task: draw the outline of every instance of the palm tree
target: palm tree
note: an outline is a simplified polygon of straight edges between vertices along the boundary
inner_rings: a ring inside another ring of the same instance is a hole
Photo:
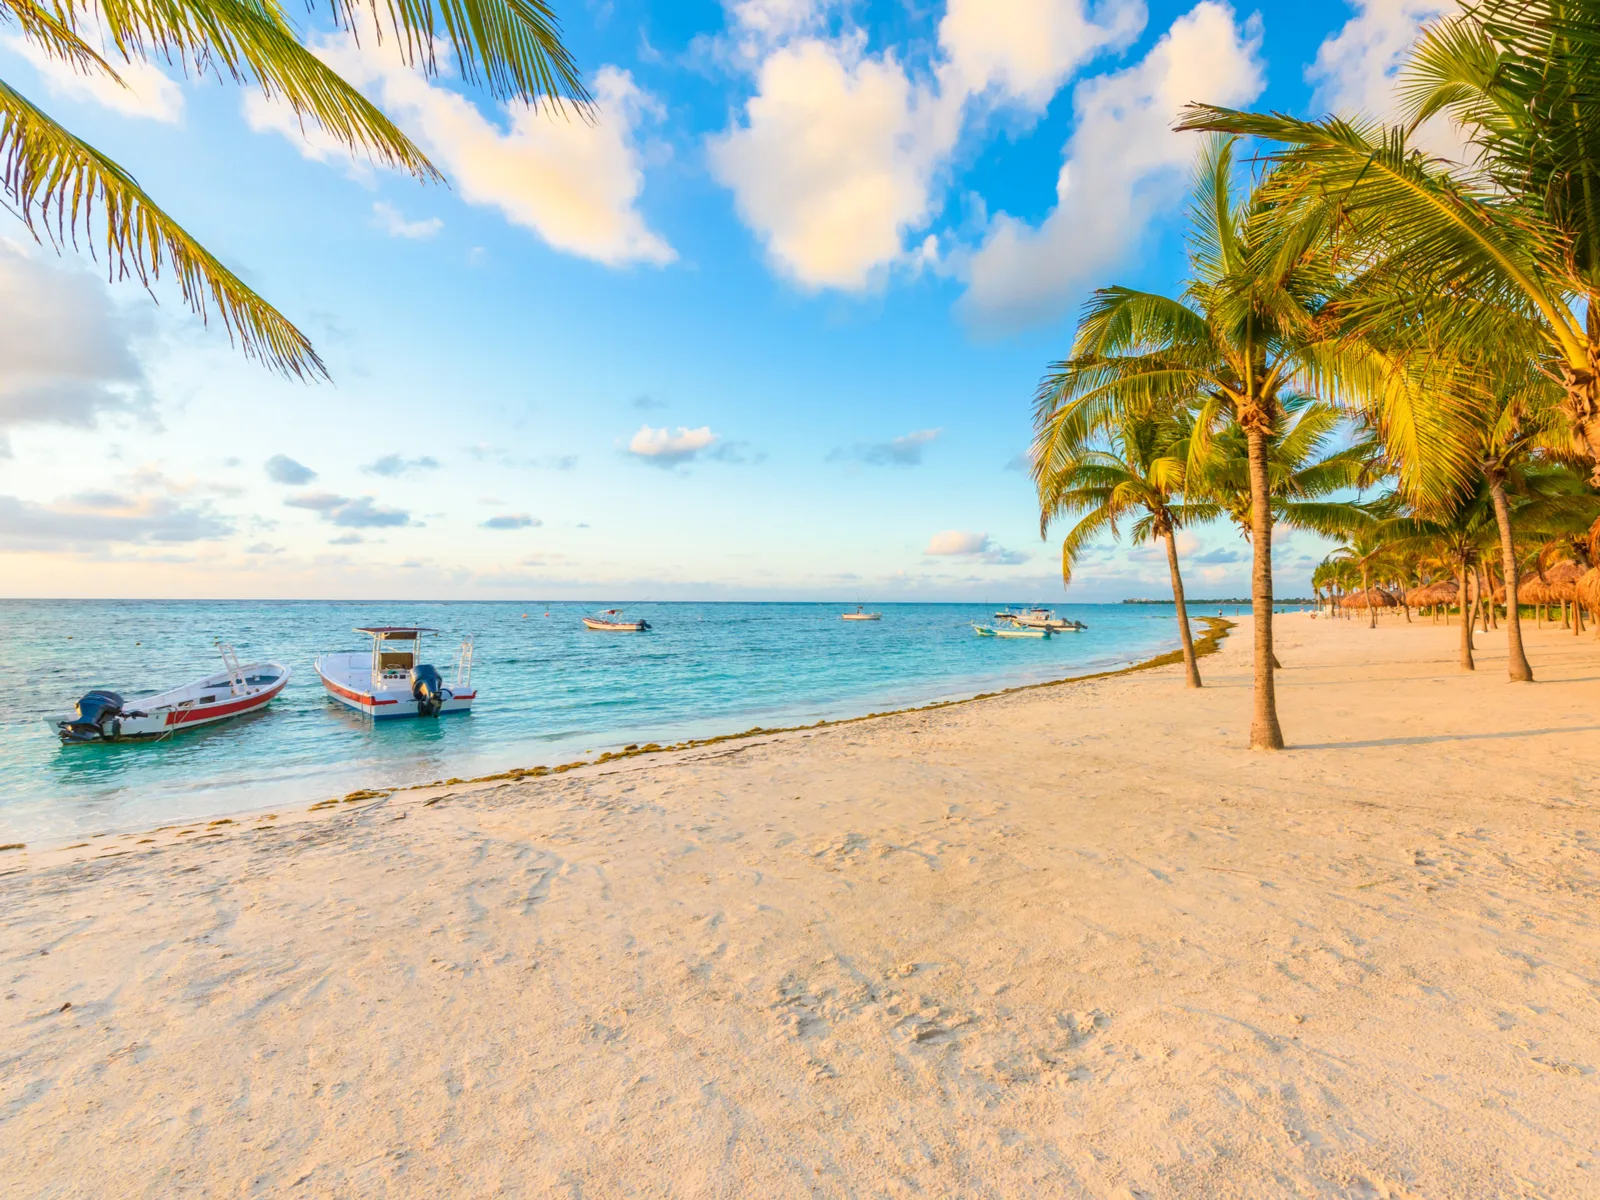
[[[1075,560],[1094,539],[1107,531],[1118,537],[1118,522],[1138,513],[1130,533],[1134,545],[1160,537],[1166,550],[1188,686],[1202,687],[1187,611],[1175,535],[1179,528],[1215,518],[1219,510],[1215,504],[1184,504],[1177,499],[1184,489],[1185,448],[1190,431],[1187,420],[1129,413],[1118,425],[1103,431],[1091,446],[1078,448],[1073,455],[1036,459],[1035,476],[1039,488],[1042,537],[1055,519],[1082,514],[1062,542],[1063,582],[1070,583]]]
[[[1371,332],[1419,321],[1456,344],[1484,344],[1486,328],[1524,321],[1538,343],[1539,364],[1560,382],[1566,430],[1590,463],[1592,481],[1600,485],[1600,79],[1600,8],[1560,0],[1480,0],[1458,16],[1434,22],[1420,40],[1403,77],[1408,124],[1389,128],[1332,116],[1315,122],[1192,104],[1179,127],[1261,137],[1281,145],[1270,157],[1278,211],[1297,211],[1304,227],[1283,242],[1288,252],[1312,229],[1324,237],[1334,225],[1344,231],[1357,278],[1342,304],[1348,329]],[[1408,138],[1419,123],[1441,113],[1454,120],[1473,144],[1475,159],[1469,165],[1449,164],[1413,149]]]
[[[1346,543],[1332,551],[1332,560],[1349,562],[1359,571],[1362,591],[1368,600],[1369,628],[1376,628],[1376,607],[1372,602],[1372,575],[1385,557],[1391,555],[1394,549],[1388,538],[1393,526],[1381,520],[1369,519],[1351,528]]]
[[[1035,462],[1071,461],[1099,428],[1120,421],[1125,414],[1195,406],[1197,436],[1204,437],[1228,420],[1245,431],[1251,500],[1252,594],[1255,687],[1250,746],[1257,749],[1280,749],[1284,743],[1276,709],[1273,675],[1270,444],[1286,398],[1324,388],[1347,386],[1361,378],[1362,346],[1332,337],[1319,309],[1334,277],[1330,263],[1313,248],[1292,259],[1273,257],[1267,193],[1257,186],[1243,202],[1235,201],[1234,141],[1222,138],[1208,143],[1199,162],[1190,213],[1190,280],[1181,299],[1120,287],[1098,290],[1086,306],[1069,359],[1053,364],[1037,392]]]
[[[276,0],[165,0],[158,4],[132,4],[117,0],[0,0],[0,13],[14,19],[23,38],[82,73],[121,82],[113,62],[157,61],[253,87],[290,106],[298,118],[380,165],[400,168],[424,180],[441,178],[427,157],[374,105],[304,46]],[[58,246],[82,238],[102,246],[112,275],[149,284],[170,269],[186,304],[204,320],[212,308],[245,353],[288,375],[326,377],[326,370],[305,335],[203,247],[111,160],[67,130],[0,79],[0,190],[36,237],[41,231]],[[367,24],[380,36],[390,37],[404,59],[431,75],[439,70],[436,48],[448,45],[467,83],[484,83],[496,98],[571,104],[586,118],[592,108],[577,68],[560,40],[558,22],[544,0],[412,0],[373,5],[370,20],[354,0],[330,0],[331,15],[344,30]],[[103,53],[92,44],[102,38],[108,47]]]
[[[1365,440],[1340,445],[1345,418],[1337,407],[1299,395],[1284,398],[1267,447],[1269,488],[1273,524],[1334,536],[1368,519],[1368,511],[1356,502],[1329,498],[1372,483],[1376,477],[1376,446]],[[1250,541],[1252,504],[1247,439],[1243,429],[1230,424],[1208,438],[1191,438],[1188,471],[1191,492],[1215,500],[1245,538]]]

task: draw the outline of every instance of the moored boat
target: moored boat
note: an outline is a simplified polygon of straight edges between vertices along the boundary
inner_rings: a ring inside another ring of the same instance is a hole
[[[1047,628],[1032,628],[1014,624],[1011,628],[996,628],[993,635],[1000,638],[1017,639],[1037,639],[1051,637],[1053,631]]]
[[[881,620],[881,613],[865,611],[864,606],[858,605],[854,612],[841,614],[841,619],[848,621],[876,621]]]
[[[1053,610],[1042,607],[1034,607],[1019,613],[1012,614],[1011,621],[1018,627],[1033,629],[1042,629],[1052,633],[1059,632],[1074,632],[1083,631],[1086,627],[1081,623],[1071,619],[1058,617]]]
[[[587,629],[599,631],[622,632],[642,632],[651,630],[650,624],[645,619],[622,620],[623,609],[609,609],[592,616],[584,616],[582,620]]]
[[[200,727],[262,709],[283,689],[291,675],[289,668],[279,663],[261,662],[241,665],[232,646],[219,644],[224,670],[198,681],[152,695],[128,699],[108,689],[94,689],[77,702],[73,715],[46,719],[65,743],[151,740],[180,730]]]
[[[359,627],[355,631],[373,638],[371,650],[338,652],[320,655],[314,665],[330,698],[374,719],[411,716],[432,717],[469,711],[477,693],[471,685],[473,638],[464,637],[456,658],[453,683],[447,684],[438,668],[421,660],[422,638],[440,631],[416,626]]]

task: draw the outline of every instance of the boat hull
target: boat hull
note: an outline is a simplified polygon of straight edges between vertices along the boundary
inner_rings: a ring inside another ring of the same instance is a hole
[[[476,693],[475,689],[458,693],[450,692],[436,714],[422,714],[408,687],[397,687],[378,691],[364,690],[347,678],[343,680],[331,677],[320,658],[315,668],[328,696],[345,707],[375,720],[432,715],[442,716],[470,712]]]
[[[647,631],[651,628],[646,621],[642,620],[631,622],[613,622],[584,616],[582,620],[587,629],[596,631],[615,632],[642,632]]]
[[[214,677],[172,691],[130,702],[126,713],[111,715],[92,733],[72,716],[46,718],[46,723],[57,731],[64,743],[151,741],[180,731],[212,725],[264,709],[283,690],[292,675],[288,668],[278,664],[258,663],[241,668],[241,674],[248,680],[260,680],[237,694],[222,694],[230,685],[226,675]]]
[[[843,614],[841,619],[847,621],[877,621],[881,620],[881,614]]]

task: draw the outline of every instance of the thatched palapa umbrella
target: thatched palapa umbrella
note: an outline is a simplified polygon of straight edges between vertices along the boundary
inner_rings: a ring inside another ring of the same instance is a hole
[[[1343,607],[1362,609],[1370,607],[1389,608],[1398,607],[1399,603],[1394,596],[1379,588],[1375,587],[1363,591],[1358,590],[1345,596],[1342,601]]]
[[[1600,637],[1600,568],[1591,568],[1581,576],[1575,586],[1577,601],[1588,607],[1596,623],[1597,637]]]

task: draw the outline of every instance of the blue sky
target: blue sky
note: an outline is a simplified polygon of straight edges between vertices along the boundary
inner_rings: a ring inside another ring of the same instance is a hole
[[[556,5],[601,108],[593,126],[502,108],[449,75],[426,82],[378,46],[311,25],[306,40],[385,107],[442,168],[449,185],[425,185],[349,158],[249,91],[152,71],[132,73],[130,92],[89,86],[0,41],[0,75],[131,171],[164,206],[310,335],[334,375],[331,385],[284,382],[244,359],[168,290],[106,284],[104,266],[39,245],[9,216],[0,219],[0,536],[8,595],[127,596],[974,599],[1061,597],[1055,542],[1040,542],[1030,482],[1019,468],[1038,376],[1069,344],[1075,310],[1092,287],[1115,282],[1166,289],[1182,280],[1182,193],[1194,141],[1168,131],[1176,107],[1190,98],[1301,111],[1388,109],[1393,65],[1437,3],[1405,0],[1239,7],[1126,0],[953,0],[934,4],[758,0],[657,4],[620,0]],[[1107,546],[1079,568],[1070,596],[1083,601],[1168,593],[1162,554]],[[1247,547],[1226,527],[1186,535],[1191,594],[1241,594],[1247,587]],[[1321,546],[1292,534],[1279,543],[1279,589],[1302,590]]]

